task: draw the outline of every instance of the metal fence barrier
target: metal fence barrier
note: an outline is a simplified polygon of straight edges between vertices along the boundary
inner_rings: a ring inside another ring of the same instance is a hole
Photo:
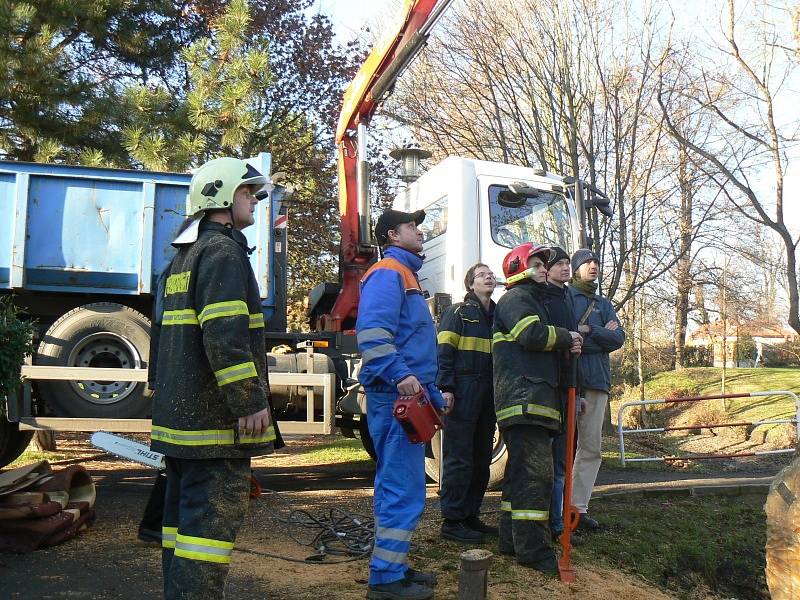
[[[798,437],[797,425],[800,420],[800,400],[794,392],[786,390],[769,390],[764,391],[689,397],[637,401],[624,403],[620,406],[617,416],[618,421],[617,426],[619,441],[619,447],[621,465],[625,468],[626,462],[671,462],[685,460],[721,459],[777,454],[786,454],[795,452],[795,448],[775,450],[742,452],[738,453],[699,454],[678,456],[662,456],[635,458],[625,458],[624,435],[647,433],[662,433],[673,431],[700,429],[713,429],[738,426],[755,426],[771,424],[785,424],[794,423],[796,427],[795,433]],[[795,417],[791,419],[770,419],[746,422],[714,423],[699,423],[690,425],[649,428],[626,429],[623,427],[625,411],[630,407],[660,404],[669,404],[699,402],[710,400],[768,396],[789,396],[793,398],[795,403]]]

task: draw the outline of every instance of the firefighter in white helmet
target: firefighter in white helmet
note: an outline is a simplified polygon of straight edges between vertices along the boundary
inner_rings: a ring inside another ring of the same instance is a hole
[[[162,535],[165,598],[222,598],[235,538],[247,510],[251,457],[271,453],[276,436],[269,401],[263,314],[256,280],[249,262],[246,239],[240,231],[253,224],[258,199],[269,180],[243,160],[219,157],[201,166],[192,177],[187,210],[194,220],[173,243],[179,250],[167,269],[159,294],[163,304],[155,374],[156,392],[153,410],[152,449],[166,455],[167,483]]]

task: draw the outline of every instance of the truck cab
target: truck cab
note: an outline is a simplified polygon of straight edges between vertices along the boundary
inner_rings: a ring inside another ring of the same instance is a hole
[[[426,259],[419,273],[421,286],[432,297],[436,294],[449,294],[455,302],[464,295],[463,278],[469,266],[483,261],[500,275],[503,257],[515,246],[528,241],[543,244],[560,246],[570,254],[577,248],[578,222],[574,206],[561,177],[527,167],[455,157],[449,157],[433,167],[399,194],[393,208],[407,212],[424,209],[427,217],[420,227],[424,235],[424,251]],[[495,301],[503,291],[501,285],[496,292]]]
[[[423,233],[425,260],[419,274],[421,287],[432,299],[444,293],[457,303],[465,294],[463,279],[468,268],[478,262],[485,263],[500,276],[503,259],[512,248],[524,242],[559,246],[570,254],[578,248],[579,226],[574,202],[567,190],[564,179],[554,174],[526,167],[450,156],[431,168],[411,184],[396,197],[393,208],[407,212],[424,209],[427,217],[419,227]],[[489,487],[497,487],[502,481],[507,455],[502,438],[496,429],[490,471]],[[440,476],[440,433],[431,443],[431,452],[426,460],[426,474],[437,482]],[[494,292],[494,301],[498,299],[505,289],[501,283]],[[434,302],[433,311],[441,304]]]

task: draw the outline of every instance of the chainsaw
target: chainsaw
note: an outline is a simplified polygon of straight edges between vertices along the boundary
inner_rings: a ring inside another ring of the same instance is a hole
[[[135,462],[160,470],[165,470],[165,460],[163,454],[153,451],[146,445],[125,437],[105,432],[96,432],[91,435],[90,441],[95,446],[122,458]]]

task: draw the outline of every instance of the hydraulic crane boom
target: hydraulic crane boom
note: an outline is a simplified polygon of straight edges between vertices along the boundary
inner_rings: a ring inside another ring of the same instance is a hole
[[[370,228],[368,191],[369,171],[367,160],[367,126],[377,107],[390,93],[396,80],[426,43],[430,30],[452,0],[406,0],[401,18],[389,30],[381,42],[374,47],[361,67],[345,93],[336,135],[338,158],[339,208],[341,217],[340,291],[329,314],[321,315],[322,330],[339,332],[356,318],[359,298],[359,282],[363,274],[376,257],[378,248],[372,243]]]

